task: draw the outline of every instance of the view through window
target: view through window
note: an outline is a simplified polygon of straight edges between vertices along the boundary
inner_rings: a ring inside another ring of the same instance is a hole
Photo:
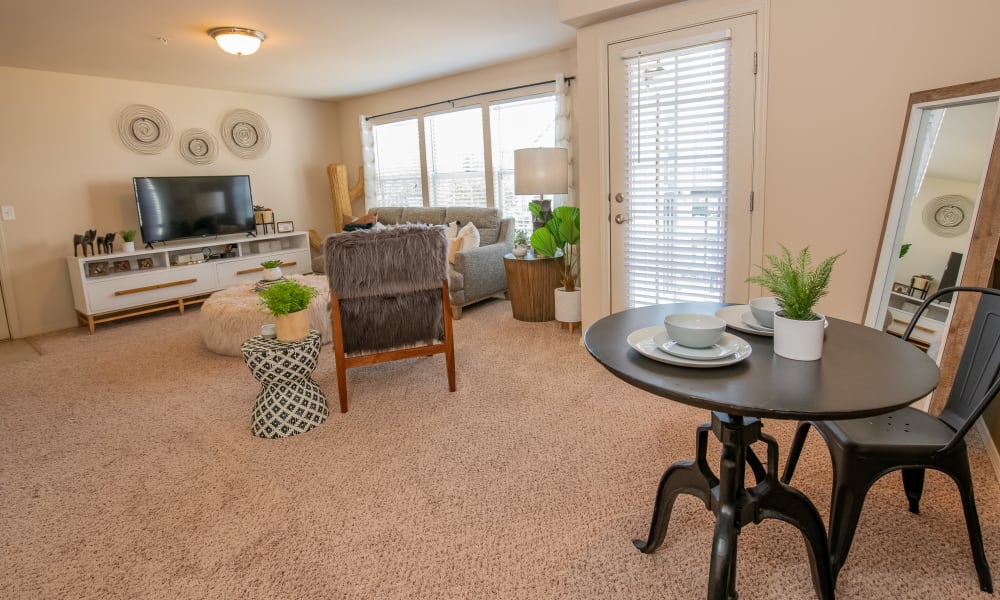
[[[550,93],[510,100],[487,102],[443,112],[430,112],[401,120],[375,124],[372,128],[375,154],[376,204],[386,206],[479,206],[499,207],[504,217],[514,217],[517,228],[531,230],[531,218],[527,203],[533,198],[514,195],[514,149],[529,147],[552,147],[555,143],[555,96]],[[421,185],[426,173],[427,190]],[[424,147],[424,161],[421,160],[421,142]],[[492,169],[491,178],[487,180],[487,168]],[[486,147],[486,138],[491,140],[490,148]]]

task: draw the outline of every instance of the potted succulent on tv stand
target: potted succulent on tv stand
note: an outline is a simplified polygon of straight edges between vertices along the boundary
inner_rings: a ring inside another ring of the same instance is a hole
[[[133,230],[121,230],[120,233],[122,240],[122,252],[134,252],[135,248],[134,241],[136,232]]]
[[[781,256],[766,255],[767,266],[761,266],[759,275],[749,277],[747,281],[761,286],[773,294],[781,308],[774,316],[774,353],[782,357],[805,361],[821,359],[825,327],[825,317],[812,311],[815,305],[827,293],[833,265],[843,252],[825,259],[814,268],[811,263],[810,247],[803,248],[796,257],[783,244]]]
[[[262,277],[264,281],[275,281],[282,278],[281,264],[282,264],[280,260],[268,260],[260,263],[263,268],[263,273]]]
[[[536,256],[555,258],[562,251],[560,275],[564,287],[555,289],[555,320],[566,323],[576,323],[582,320],[581,301],[581,292],[578,285],[578,262],[580,235],[580,215],[579,208],[570,206],[561,206],[554,209],[550,218],[546,221],[544,226],[534,231],[531,237],[531,243]],[[531,209],[536,218],[541,217],[540,208],[531,204]]]
[[[283,342],[292,342],[304,339],[309,333],[308,308],[311,301],[318,293],[316,289],[290,279],[281,281],[262,289],[259,293],[261,305],[274,317],[277,339]]]

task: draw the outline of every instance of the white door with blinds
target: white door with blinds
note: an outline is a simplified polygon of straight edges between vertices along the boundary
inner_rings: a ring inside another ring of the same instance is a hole
[[[647,305],[681,301],[746,301],[749,288],[752,195],[755,99],[755,15],[747,15],[611,45],[609,49],[611,276],[611,311]]]

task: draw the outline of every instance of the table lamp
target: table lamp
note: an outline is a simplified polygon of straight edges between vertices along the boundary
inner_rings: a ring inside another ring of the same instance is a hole
[[[550,147],[516,149],[514,153],[515,195],[539,194],[538,203],[541,207],[543,216],[547,218],[551,213],[550,201],[544,200],[544,194],[566,194],[568,190],[568,152],[566,148]],[[536,219],[533,224],[535,230],[544,225],[544,220],[540,222]]]

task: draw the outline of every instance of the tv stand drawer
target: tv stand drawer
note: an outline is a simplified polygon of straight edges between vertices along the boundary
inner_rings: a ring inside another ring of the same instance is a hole
[[[86,283],[89,314],[128,308],[132,306],[160,301],[212,291],[218,288],[214,266],[205,264],[182,267],[146,274],[118,277],[100,281],[90,281]]]

